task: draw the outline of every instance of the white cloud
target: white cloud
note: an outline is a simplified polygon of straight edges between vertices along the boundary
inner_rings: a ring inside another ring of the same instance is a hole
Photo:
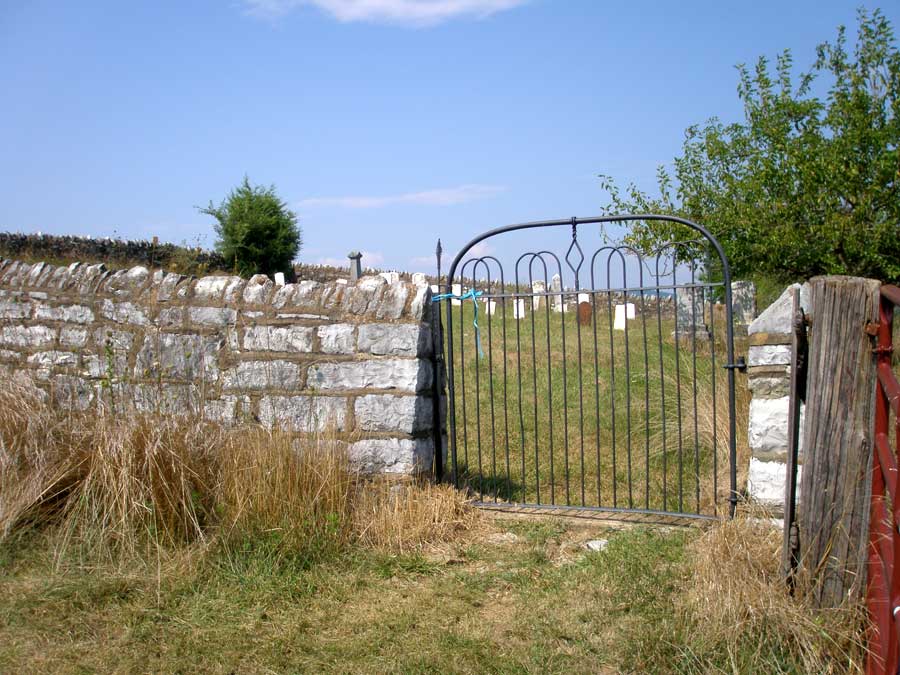
[[[379,267],[384,263],[385,257],[381,252],[361,251],[362,255],[361,263],[364,268],[375,267]],[[349,267],[349,259],[345,256],[343,257],[321,257],[314,262],[320,265],[326,265],[336,267]]]
[[[249,13],[266,18],[277,18],[303,6],[314,6],[326,12],[341,22],[367,22],[400,24],[419,27],[435,25],[454,18],[466,16],[480,19],[524,4],[527,0],[244,0]]]
[[[427,205],[434,206],[449,206],[461,204],[488,197],[503,192],[506,188],[500,186],[477,184],[468,184],[455,187],[437,189],[386,196],[355,196],[310,198],[299,201],[296,205],[300,209],[313,207],[334,206],[343,208],[358,209],[379,208],[392,205],[401,204]]]

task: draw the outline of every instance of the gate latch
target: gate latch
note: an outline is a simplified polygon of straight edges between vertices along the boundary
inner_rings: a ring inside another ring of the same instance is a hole
[[[747,368],[747,364],[743,356],[739,356],[736,361],[736,363],[730,364],[726,364],[722,367],[727,370],[737,370],[741,372],[745,372]]]

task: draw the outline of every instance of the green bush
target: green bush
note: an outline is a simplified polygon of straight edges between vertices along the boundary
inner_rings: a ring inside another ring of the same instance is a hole
[[[199,209],[202,213],[213,216],[218,222],[215,227],[218,237],[216,248],[235,272],[246,277],[257,273],[270,274],[283,271],[287,276],[292,277],[292,264],[302,245],[301,231],[297,224],[297,217],[275,193],[274,187],[252,186],[246,176],[240,186],[231,191],[217,208],[211,200],[208,207]]]

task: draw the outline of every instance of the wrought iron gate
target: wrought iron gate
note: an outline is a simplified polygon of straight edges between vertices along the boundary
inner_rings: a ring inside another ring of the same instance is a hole
[[[734,344],[729,264],[720,245],[706,229],[685,219],[656,215],[631,215],[533,222],[493,229],[471,240],[453,260],[441,291],[448,387],[446,421],[450,476],[456,486],[472,488],[480,505],[604,511],[701,518],[733,513],[736,501]],[[602,233],[604,227],[638,222],[658,222],[680,237],[645,256],[628,244],[608,243]],[[510,235],[527,231],[533,241],[562,230],[566,232],[564,255],[543,248],[512,256]],[[593,243],[585,256],[582,245],[588,225]]]

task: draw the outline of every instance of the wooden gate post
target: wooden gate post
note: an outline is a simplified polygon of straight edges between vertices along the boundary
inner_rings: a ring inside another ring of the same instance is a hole
[[[866,332],[867,322],[877,322],[880,283],[874,280],[839,276],[815,277],[810,283],[811,331],[809,345],[809,369],[804,430],[799,516],[800,558],[801,570],[810,582],[813,600],[818,607],[837,607],[846,599],[861,599],[865,591],[871,484],[872,442],[876,372],[872,340]]]

